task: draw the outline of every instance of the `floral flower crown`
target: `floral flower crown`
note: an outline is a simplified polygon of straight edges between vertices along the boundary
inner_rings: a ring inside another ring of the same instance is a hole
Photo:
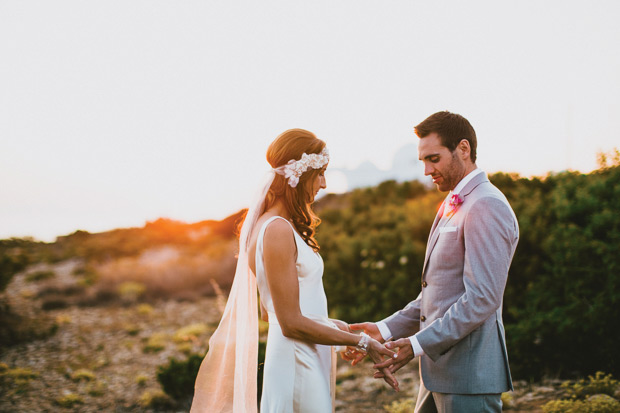
[[[290,186],[294,188],[296,187],[302,174],[309,169],[320,169],[329,163],[329,152],[326,147],[318,154],[309,154],[303,153],[300,160],[291,159],[287,164],[273,169],[276,173],[284,176]]]

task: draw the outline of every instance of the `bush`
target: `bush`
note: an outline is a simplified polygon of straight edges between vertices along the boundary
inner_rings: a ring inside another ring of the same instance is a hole
[[[380,319],[403,307],[418,295],[420,288],[420,279],[428,234],[438,206],[445,196],[435,191],[429,191],[420,183],[415,181],[398,184],[393,181],[387,181],[374,188],[358,189],[346,195],[344,203],[339,205],[337,209],[321,208],[320,203],[317,209],[323,222],[317,229],[317,237],[325,263],[324,283],[330,307],[330,315],[350,322],[369,321]]]
[[[0,302],[0,348],[12,346],[20,343],[27,342],[38,339],[42,339],[53,335],[58,329],[58,325],[51,317],[44,315],[37,315],[36,317],[24,316],[14,313],[7,306]]]
[[[96,380],[96,376],[95,375],[92,371],[85,369],[79,369],[74,372],[71,376],[71,380],[75,382],[86,381],[92,381]]]
[[[65,408],[71,408],[79,404],[84,404],[84,402],[83,398],[79,395],[71,393],[70,393],[56,399],[55,402],[58,405]]]
[[[79,267],[73,271],[73,275],[79,277],[78,284],[82,286],[87,287],[95,284],[99,277],[98,273],[91,267]]]
[[[605,394],[614,397],[619,387],[619,382],[613,378],[611,374],[605,375],[604,372],[599,371],[593,376],[589,376],[588,380],[582,379],[574,383],[567,381],[562,384],[563,388],[567,389],[567,396],[578,399],[582,399],[592,395]]]
[[[136,310],[139,315],[147,316],[153,313],[153,307],[149,304],[143,303],[138,305]]]
[[[61,298],[52,298],[54,299],[45,300],[42,304],[41,306],[42,310],[47,311],[62,309],[69,307],[69,303],[65,299]]]
[[[208,331],[207,325],[203,323],[196,323],[181,328],[177,330],[173,338],[174,342],[179,343],[190,341],[194,341],[200,336],[204,334]]]
[[[620,200],[620,166],[597,170],[587,175],[569,172],[549,176],[544,180],[510,180],[503,176],[496,184],[507,194],[519,220],[521,236],[510,271],[504,304],[507,344],[513,373],[516,378],[537,379],[545,375],[590,375],[599,369],[620,375],[620,360],[617,349],[620,338],[620,330],[616,327],[620,312],[620,217],[617,211]]]
[[[195,381],[199,368],[204,356],[197,354],[190,354],[186,360],[178,360],[174,358],[170,358],[168,364],[159,367],[157,371],[157,378],[165,393],[177,401],[193,397]]]
[[[146,286],[141,283],[132,281],[122,282],[118,288],[118,291],[121,298],[127,301],[134,301],[138,299],[146,290]]]
[[[165,393],[178,401],[189,400],[193,397],[195,381],[204,356],[199,354],[194,353],[189,355],[185,360],[178,360],[174,358],[170,358],[167,365],[158,366],[157,375],[157,379],[161,385]],[[260,341],[258,355],[258,396],[260,401],[262,389],[262,380],[266,346],[266,342]]]
[[[148,353],[156,353],[164,349],[168,340],[168,335],[161,333],[156,333],[147,339],[147,342],[143,348],[143,352]]]
[[[147,375],[141,374],[137,376],[136,375],[135,381],[137,385],[141,387],[145,386],[148,381],[149,377]]]
[[[160,390],[146,390],[140,397],[139,401],[139,405],[143,408],[166,409],[173,408],[175,404],[165,393]]]
[[[0,384],[5,385],[16,385],[20,386],[26,384],[40,375],[27,368],[10,368],[4,363],[0,363]]]
[[[401,400],[394,401],[389,405],[384,406],[385,411],[389,413],[402,413],[413,412],[415,405],[415,400],[411,399],[407,399]]]
[[[12,239],[10,240],[0,240],[0,292],[4,291],[14,275],[25,269],[30,262],[30,258],[24,251],[21,240]]]
[[[98,381],[94,381],[87,386],[86,390],[89,395],[95,397],[99,397],[103,396],[106,392],[106,386],[102,383]]]
[[[37,271],[27,274],[25,278],[27,282],[35,282],[44,280],[49,279],[55,277],[55,272],[51,271]]]
[[[592,396],[586,400],[577,400],[579,399],[552,401],[547,403],[543,406],[543,413],[616,413],[620,412],[620,402],[612,397],[605,395],[595,395],[597,396]]]

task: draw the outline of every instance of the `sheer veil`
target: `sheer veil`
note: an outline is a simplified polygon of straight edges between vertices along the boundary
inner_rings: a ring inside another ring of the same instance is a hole
[[[231,291],[220,324],[209,341],[209,350],[202,363],[196,380],[194,396],[190,412],[198,413],[207,412],[212,413],[225,412],[244,413],[257,411],[257,373],[258,351],[258,306],[256,277],[249,268],[248,251],[250,236],[257,221],[264,211],[265,198],[275,176],[275,170],[267,173],[249,209],[240,232],[238,261]]]

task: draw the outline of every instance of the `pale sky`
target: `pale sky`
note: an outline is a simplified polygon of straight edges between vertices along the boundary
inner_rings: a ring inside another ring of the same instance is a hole
[[[334,168],[355,168],[367,160],[386,170],[400,147],[417,142],[412,127],[437,110],[451,110],[468,118],[479,136],[478,165],[488,172],[505,171],[530,176],[571,169],[587,172],[596,167],[596,153],[620,147],[620,11],[619,1],[368,1],[364,0],[316,1],[97,1],[48,1],[0,0],[0,238],[29,235],[46,241],[79,229],[95,232],[119,227],[142,226],[145,221],[165,217],[191,222],[207,219],[220,219],[246,206],[267,164],[264,157],[268,145],[280,132],[293,127],[306,128],[328,143]]]

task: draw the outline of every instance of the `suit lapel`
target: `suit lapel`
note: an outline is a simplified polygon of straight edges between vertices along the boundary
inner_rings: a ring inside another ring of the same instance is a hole
[[[463,189],[460,193],[465,199],[475,188],[481,184],[489,181],[487,174],[483,172],[473,178]]]
[[[447,199],[442,203],[436,216],[432,227],[429,236],[426,249],[425,260],[422,274],[424,275],[427,262],[431,251],[433,247],[436,242],[439,235],[438,227],[442,224],[443,216],[444,211]]]
[[[440,206],[434,220],[431,230],[429,234],[429,239],[427,242],[427,250],[431,239],[437,227],[443,216],[443,212],[445,208],[445,206],[446,200],[444,200]]]

